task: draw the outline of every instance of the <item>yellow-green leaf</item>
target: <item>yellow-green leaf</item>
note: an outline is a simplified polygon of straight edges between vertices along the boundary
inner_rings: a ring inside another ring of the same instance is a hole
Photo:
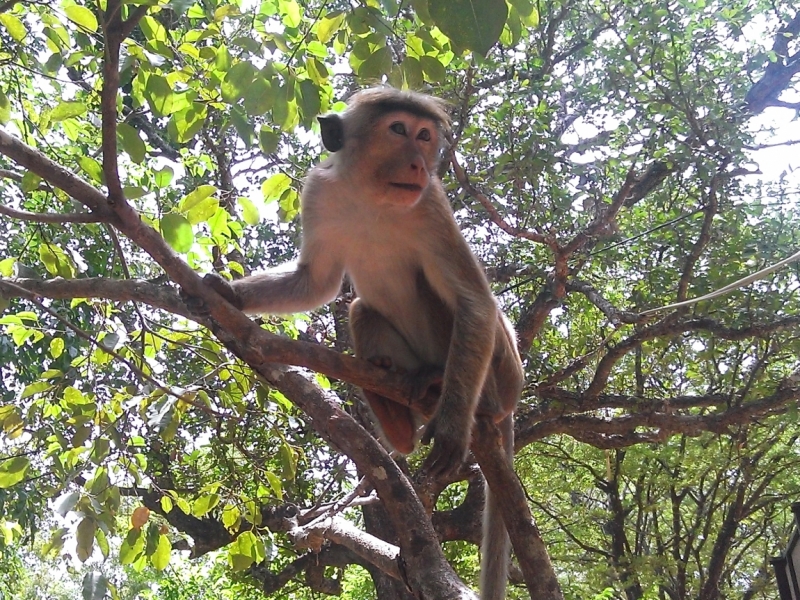
[[[259,132],[259,141],[261,149],[265,154],[269,154],[273,153],[277,150],[280,139],[280,135],[270,129],[267,126],[263,126]]]
[[[154,568],[160,571],[166,568],[169,563],[172,545],[166,535],[161,534],[158,538],[158,543],[154,552],[150,557],[151,562]]]
[[[119,123],[117,127],[117,133],[120,140],[122,148],[130,157],[135,163],[140,164],[146,158],[146,147],[144,142],[136,129],[126,123]]]
[[[192,227],[187,218],[182,215],[175,213],[169,213],[162,218],[160,224],[162,234],[166,240],[175,251],[181,253],[187,253],[191,248],[194,242],[194,236]]]
[[[279,173],[272,176],[262,184],[262,191],[265,202],[279,199],[285,190],[288,189],[291,183],[291,179],[285,173]]]
[[[215,193],[218,188],[212,185],[204,184],[199,186],[186,195],[181,201],[179,205],[178,212],[185,213],[201,203],[201,202]]]
[[[14,266],[16,263],[16,259],[12,257],[0,260],[0,275],[7,277],[12,277],[14,270]]]
[[[340,29],[345,19],[345,13],[339,12],[341,13],[333,13],[320,20],[316,28],[316,33],[317,37],[322,44],[327,44]]]
[[[238,202],[242,209],[243,213],[243,218],[246,223],[251,226],[257,225],[260,220],[260,215],[257,207],[253,203],[252,201],[245,197],[239,197]]]
[[[192,515],[196,517],[201,517],[211,511],[218,503],[220,499],[219,494],[208,494],[198,498],[192,505]]]
[[[83,115],[88,111],[87,107],[83,102],[75,101],[61,101],[53,110],[50,116],[50,119],[55,122],[62,121],[68,118],[71,118]]]
[[[11,117],[11,107],[10,102],[7,97],[1,89],[0,92],[0,125],[4,125],[8,123]],[[2,16],[1,12],[0,16]]]
[[[64,8],[64,11],[69,19],[78,25],[90,31],[97,31],[98,26],[98,22],[94,14],[88,8],[77,5],[71,5]]]
[[[148,77],[144,92],[145,97],[156,116],[167,116],[172,114],[175,109],[175,95],[168,81],[162,76],[156,74],[152,74]]]
[[[145,541],[140,529],[131,529],[122,543],[119,552],[119,562],[123,565],[132,563],[138,559],[144,550]]]
[[[233,104],[243,97],[248,88],[252,85],[256,70],[254,66],[248,62],[239,62],[229,69],[221,85],[221,92],[223,100],[229,103]]]
[[[27,30],[22,21],[13,15],[4,12],[0,14],[0,21],[14,40],[17,42],[22,42],[27,35]]]
[[[65,341],[61,338],[53,338],[50,342],[49,346],[49,350],[52,357],[56,359],[60,357],[63,352],[65,347]]]

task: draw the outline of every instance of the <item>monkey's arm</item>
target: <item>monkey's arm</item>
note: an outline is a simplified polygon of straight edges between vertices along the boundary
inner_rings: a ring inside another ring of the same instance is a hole
[[[241,309],[249,313],[260,313],[281,314],[308,311],[316,308],[334,299],[339,291],[344,273],[343,264],[331,247],[323,250],[318,242],[310,236],[306,236],[299,261],[295,263],[288,263],[277,268],[232,282],[231,287]]]
[[[474,416],[491,361],[494,348],[498,309],[482,270],[459,233],[450,237],[446,250],[442,248],[430,254],[431,260],[422,268],[432,287],[454,311],[453,327],[445,371],[439,408],[426,433],[426,439],[434,438],[434,446],[424,466],[431,475],[452,473],[460,467],[468,451]]]

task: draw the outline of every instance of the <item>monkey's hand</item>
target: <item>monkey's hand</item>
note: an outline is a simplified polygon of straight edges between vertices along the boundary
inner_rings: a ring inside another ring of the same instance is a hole
[[[422,465],[422,473],[435,478],[453,476],[460,468],[466,458],[469,449],[471,422],[460,423],[465,420],[461,414],[455,418],[445,414],[441,411],[429,422],[423,435],[422,442],[426,444],[434,440],[433,448]]]
[[[232,285],[220,275],[212,272],[205,275],[203,279],[204,283],[213,289],[232,305],[241,310],[242,306],[241,300]],[[209,308],[202,298],[191,296],[181,289],[180,294],[182,299],[192,313],[196,315],[205,317],[209,315]]]

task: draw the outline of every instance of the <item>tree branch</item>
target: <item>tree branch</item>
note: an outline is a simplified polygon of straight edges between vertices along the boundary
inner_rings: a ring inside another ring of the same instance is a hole
[[[36,213],[20,209],[15,209],[4,205],[0,205],[0,214],[18,220],[42,223],[57,223],[61,224],[70,223],[94,223],[103,222],[103,218],[90,212],[82,213],[66,213],[62,214],[54,213]]]
[[[339,517],[331,517],[317,520],[308,525],[294,528],[288,532],[294,544],[299,548],[307,548],[317,552],[321,549],[323,540],[329,540],[347,548],[367,562],[374,565],[385,573],[397,579],[402,579],[402,575],[399,565],[400,555],[399,548],[365,532],[361,531],[348,521]]]

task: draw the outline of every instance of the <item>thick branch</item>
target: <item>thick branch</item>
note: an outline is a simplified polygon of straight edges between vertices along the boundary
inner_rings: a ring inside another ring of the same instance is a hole
[[[121,4],[119,0],[108,0],[103,22],[104,38],[103,82],[101,94],[102,143],[103,165],[103,171],[109,192],[108,198],[111,205],[124,201],[124,196],[118,170],[117,141],[117,93],[119,86],[119,55],[121,43],[125,38],[121,13]]]
[[[105,221],[115,223],[115,216],[108,206],[104,195],[98,190],[84,180],[50,159],[40,152],[0,129],[0,153],[8,157],[54,186],[64,191],[70,196],[87,206],[90,210]]]
[[[324,519],[302,527],[298,527],[288,532],[297,548],[307,548],[317,551],[321,548],[322,540],[330,540],[347,548],[367,562],[373,564],[385,573],[397,579],[403,579],[399,566],[400,557],[399,548],[365,532],[360,530],[351,523],[340,517],[333,517]]]
[[[789,22],[779,29],[775,36],[772,50],[779,59],[774,62],[769,62],[766,67],[762,78],[753,85],[746,95],[745,103],[750,113],[756,114],[761,112],[768,106],[777,101],[780,94],[788,86],[792,79],[800,70],[800,51],[790,56],[788,52],[789,43],[800,35],[800,11]]]
[[[51,280],[25,279],[14,279],[7,282],[26,290],[37,296],[53,299],[97,298],[121,302],[139,302],[189,318],[196,319],[188,310],[173,287],[155,284],[145,280],[120,280],[96,277],[83,279],[64,279],[58,278]],[[10,285],[4,285],[4,280],[0,277],[0,291],[5,298],[21,297],[19,291]]]
[[[524,490],[512,467],[507,461],[502,445],[502,440],[498,430],[488,419],[477,419],[475,424],[471,449],[477,460],[500,509],[528,589],[532,598],[539,600],[563,600],[563,595],[543,540],[530,512]]]

